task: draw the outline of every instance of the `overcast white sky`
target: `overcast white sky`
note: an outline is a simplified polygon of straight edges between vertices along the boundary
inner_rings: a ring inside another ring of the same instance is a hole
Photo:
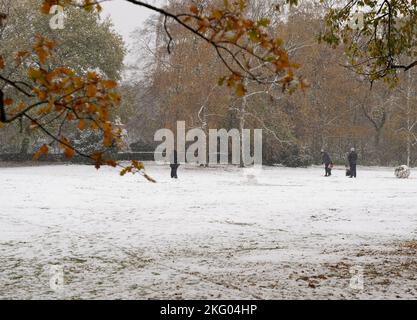
[[[128,49],[131,49],[132,40],[131,40],[130,36],[133,31],[139,27],[143,26],[145,21],[151,16],[155,14],[155,12],[137,5],[128,2],[124,0],[106,0],[100,4],[103,8],[102,15],[105,17],[110,16],[114,24],[115,30],[117,32],[122,36]],[[126,67],[129,66],[134,66],[139,69],[132,71],[132,69],[127,68],[123,74],[123,78],[128,81],[133,77],[137,77],[142,74],[140,65],[137,65],[137,58],[133,52],[129,52],[126,57],[125,62]],[[165,0],[146,0],[147,3],[160,6],[167,2]]]
[[[103,8],[103,16],[108,16],[109,14],[114,23],[116,31],[122,35],[126,43],[129,44],[130,42],[129,36],[131,32],[142,25],[148,17],[155,13],[150,10],[144,8],[137,5],[135,5],[124,0],[107,0],[101,4]],[[151,4],[162,5],[160,4],[165,2],[162,0],[148,0],[147,2]]]

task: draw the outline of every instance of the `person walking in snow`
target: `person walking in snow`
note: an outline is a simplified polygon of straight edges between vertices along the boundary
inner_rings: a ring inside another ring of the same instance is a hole
[[[326,165],[325,166],[325,176],[328,177],[332,175],[332,168],[333,164],[330,155],[326,151],[322,149],[321,152],[322,160],[322,164]]]
[[[178,179],[177,172],[178,168],[180,165],[178,163],[178,157],[177,152],[175,149],[173,153],[171,156],[171,162],[170,166],[171,170],[171,178],[174,179]]]
[[[357,164],[358,156],[356,152],[355,148],[351,148],[351,150],[349,154],[348,155],[348,159],[350,170],[350,178],[356,178],[357,174]]]

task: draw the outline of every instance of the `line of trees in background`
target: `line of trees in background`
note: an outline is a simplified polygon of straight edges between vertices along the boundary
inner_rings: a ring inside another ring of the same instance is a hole
[[[207,131],[211,128],[264,128],[264,162],[270,164],[279,163],[290,166],[302,166],[320,162],[320,149],[326,148],[337,162],[343,163],[350,148],[355,146],[359,152],[362,164],[379,165],[417,164],[417,70],[412,69],[401,75],[399,85],[390,85],[381,81],[370,84],[365,77],[346,68],[347,59],[343,45],[335,49],[317,41],[318,34],[325,28],[324,15],[328,9],[323,3],[307,2],[279,15],[273,9],[274,0],[249,2],[247,11],[251,19],[257,20],[263,17],[271,20],[270,30],[280,34],[289,57],[301,65],[300,72],[308,81],[309,89],[295,91],[291,94],[284,93],[281,86],[260,84],[254,81],[246,81],[247,92],[241,96],[229,96],[227,88],[218,83],[224,70],[217,54],[207,45],[202,45],[198,38],[177,25],[168,23],[166,29],[159,16],[150,19],[144,29],[139,29],[133,34],[139,64],[144,66],[143,76],[138,80],[123,86],[124,93],[132,107],[126,109],[129,113],[123,117],[127,124],[131,143],[135,150],[153,149],[153,133],[160,128],[168,128],[175,131],[177,121],[186,121],[187,129],[200,128]],[[166,10],[176,12],[183,8],[183,1],[171,1]],[[171,53],[167,51],[167,28],[173,40]],[[214,1],[199,1],[202,8]]]
[[[154,133],[161,128],[169,128],[175,132],[177,121],[186,121],[187,129],[200,128],[207,131],[212,128],[264,129],[264,162],[268,164],[279,163],[290,166],[304,166],[320,161],[320,149],[326,148],[337,162],[343,162],[350,147],[358,148],[362,164],[379,165],[417,164],[417,69],[411,67],[404,73],[396,72],[400,68],[391,57],[403,51],[396,49],[391,37],[395,30],[388,27],[388,44],[386,49],[382,40],[375,39],[383,48],[375,45],[370,55],[384,48],[388,51],[388,62],[381,71],[374,68],[366,74],[345,67],[353,63],[351,55],[360,52],[359,47],[352,44],[329,46],[337,38],[326,32],[330,24],[326,19],[337,1],[307,1],[278,12],[275,0],[251,1],[240,1],[248,18],[256,22],[274,38],[278,35],[290,61],[296,61],[300,67],[297,71],[308,83],[308,88],[300,89],[304,84],[294,78],[283,86],[281,81],[262,82],[250,75],[265,67],[265,61],[256,61],[256,55],[247,54],[242,58],[246,65],[246,76],[233,83],[233,75],[225,78],[225,68],[234,57],[223,57],[213,49],[213,44],[203,40],[201,36],[179,24],[173,17],[180,17],[186,22],[185,8],[189,8],[190,0],[169,1],[164,10],[173,15],[169,19],[163,14],[150,19],[144,28],[136,30],[133,36],[140,74],[132,80],[122,82],[119,87],[122,104],[110,114],[112,120],[119,118],[126,126],[132,151],[151,151],[155,146],[153,139]],[[125,50],[122,40],[113,30],[109,20],[100,20],[98,12],[86,12],[78,8],[68,7],[66,25],[71,30],[53,31],[49,29],[49,17],[33,9],[53,0],[22,1],[0,0],[0,12],[7,12],[7,25],[0,27],[1,57],[11,57],[5,64],[4,74],[15,74],[13,59],[16,48],[29,51],[37,34],[41,33],[57,43],[51,65],[69,67],[82,76],[94,70],[106,78],[120,80]],[[0,153],[34,152],[48,140],[42,132],[32,130],[28,119],[21,116],[20,120],[3,127],[0,137]],[[82,130],[77,123],[64,122],[62,129],[79,151],[84,150],[103,140],[100,132]],[[210,12],[212,21],[223,21],[222,11],[210,11],[212,7],[222,7],[224,0],[201,0],[193,3],[191,11],[197,22],[202,22],[203,12]],[[249,32],[247,36],[256,44],[259,34]],[[227,40],[228,35],[221,30],[221,37],[215,45]],[[383,81],[369,82],[378,78],[391,78],[389,84]],[[391,77],[394,73],[400,76],[398,83],[392,81]],[[12,98],[15,91],[9,89],[6,93]],[[404,27],[403,35],[414,31]],[[328,43],[318,43],[319,34],[324,40]],[[142,1],[128,1],[142,6]],[[230,87],[235,87],[235,94],[230,94]],[[382,11],[382,20],[389,16]],[[415,12],[409,14],[412,23]],[[412,57],[404,53],[404,60]],[[390,7],[396,1],[387,1]],[[406,49],[408,41],[401,46]]]

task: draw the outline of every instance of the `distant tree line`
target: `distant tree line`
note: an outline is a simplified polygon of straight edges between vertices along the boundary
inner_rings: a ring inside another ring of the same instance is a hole
[[[417,70],[412,69],[405,73],[398,73],[398,83],[370,82],[368,78],[345,66],[349,63],[343,44],[335,49],[317,41],[317,36],[327,28],[324,18],[326,10],[321,4],[307,3],[280,15],[270,9],[273,4],[268,1],[249,3],[248,13],[251,18],[266,17],[271,20],[270,31],[282,34],[284,46],[291,60],[301,64],[299,71],[308,82],[308,88],[294,91],[291,95],[282,91],[281,86],[260,84],[255,81],[246,81],[247,93],[239,97],[227,95],[227,89],[217,82],[223,71],[219,58],[211,48],[200,44],[199,39],[181,28],[168,24],[173,41],[171,53],[166,51],[167,36],[159,16],[150,19],[144,29],[136,31],[135,36],[138,62],[145,70],[134,84],[124,87],[137,108],[127,122],[131,140],[138,146],[153,145],[153,134],[157,129],[166,127],[175,130],[176,121],[186,121],[188,128],[260,128],[264,129],[264,162],[270,164],[280,163],[290,166],[301,166],[319,162],[321,149],[326,148],[337,162],[343,163],[351,147],[357,147],[362,164],[379,165],[417,164]],[[167,10],[175,12],[182,4],[173,1]]]
[[[120,165],[104,155],[108,151],[114,155],[121,138],[121,130],[113,121],[119,117],[126,126],[132,150],[146,150],[154,147],[153,134],[160,128],[176,129],[176,121],[186,121],[188,128],[200,128],[207,132],[212,128],[264,129],[264,162],[268,164],[280,163],[290,166],[303,166],[319,161],[319,151],[323,148],[328,150],[336,161],[343,162],[347,151],[353,146],[359,151],[361,163],[379,165],[416,164],[417,124],[416,80],[417,60],[417,1],[392,1],[326,0],[302,2],[295,0],[234,0],[169,1],[167,6],[159,7],[137,0],[125,0],[135,5],[154,11],[156,15],[141,29],[135,32],[138,75],[133,81],[120,83],[125,48],[122,39],[113,31],[110,21],[100,19],[101,6],[95,1],[24,0],[20,1],[0,0],[0,129],[0,153],[34,153],[36,159],[49,153],[62,152],[69,158],[77,154],[94,161],[98,167],[103,164],[114,166]],[[58,2],[65,6],[67,31],[52,31],[49,27],[49,9]],[[363,12],[359,27],[351,26],[356,12]],[[142,170],[143,164],[135,162],[122,171]]]

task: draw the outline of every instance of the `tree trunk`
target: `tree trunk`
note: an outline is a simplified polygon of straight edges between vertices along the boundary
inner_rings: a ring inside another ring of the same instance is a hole
[[[206,136],[206,146],[209,138],[209,136],[208,119],[207,106],[204,106],[203,111],[203,118],[202,129],[204,132]],[[209,147],[206,151],[206,159],[208,159],[204,165],[202,165],[203,167],[208,168],[209,166]]]
[[[240,167],[243,168],[245,167],[244,160],[243,139],[244,137],[243,132],[245,125],[245,117],[247,105],[247,98],[246,96],[242,98],[242,102],[239,114],[239,122],[240,142]],[[246,86],[247,84],[248,83],[243,84]]]
[[[410,119],[411,113],[411,101],[410,103],[411,97],[411,83],[410,85],[411,77],[411,73],[408,74],[407,85],[407,98],[406,96],[407,103],[406,101],[407,107],[407,139],[406,143],[407,155],[407,166],[410,167],[411,161],[411,143],[412,145],[411,138],[412,131]]]
[[[411,138],[409,133],[407,136],[407,166],[410,167],[411,161]]]

